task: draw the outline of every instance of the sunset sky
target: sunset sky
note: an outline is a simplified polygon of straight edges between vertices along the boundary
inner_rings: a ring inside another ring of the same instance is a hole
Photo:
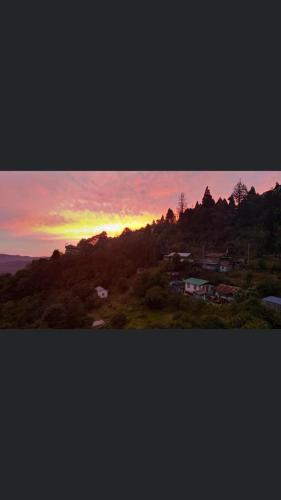
[[[0,253],[4,253],[37,256],[48,256],[56,248],[64,251],[65,243],[75,243],[84,237],[87,238],[104,230],[111,236],[118,234],[126,227],[134,229],[144,226],[166,213],[169,207],[176,211],[179,193],[184,191],[189,208],[194,206],[197,200],[201,201],[206,186],[208,185],[215,200],[219,197],[228,197],[239,178],[250,188],[253,184],[259,193],[274,187],[276,181],[281,182],[281,172],[235,172],[203,171],[199,172],[185,171],[153,171],[69,172],[65,171],[49,172],[10,172],[0,171]]]

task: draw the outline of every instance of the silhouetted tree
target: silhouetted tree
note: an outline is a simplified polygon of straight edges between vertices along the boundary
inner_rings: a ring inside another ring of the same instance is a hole
[[[182,192],[179,197],[177,212],[178,218],[180,219],[187,208],[187,204],[185,198],[185,194]]]
[[[60,258],[60,254],[59,250],[55,249],[53,252],[52,257],[51,256],[52,260],[56,260]]]
[[[205,208],[212,208],[215,204],[215,202],[211,195],[210,191],[208,187],[208,185],[205,190],[205,192],[202,201],[202,206]]]
[[[166,215],[165,220],[166,222],[171,223],[175,223],[176,219],[176,218],[172,209],[170,208],[169,208]]]
[[[247,195],[248,193],[246,185],[242,183],[241,178],[238,183],[235,186],[232,195],[237,205],[239,206],[243,200],[247,198]]]

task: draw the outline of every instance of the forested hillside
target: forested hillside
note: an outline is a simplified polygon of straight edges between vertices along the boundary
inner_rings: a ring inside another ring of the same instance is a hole
[[[90,327],[93,319],[110,312],[103,310],[104,305],[95,292],[95,286],[106,287],[110,292],[107,304],[111,301],[112,317],[116,316],[115,326],[125,326],[129,308],[136,310],[140,304],[139,323],[131,321],[130,326],[146,324],[141,321],[147,311],[147,326],[175,326],[182,327],[209,326],[236,327],[230,320],[233,308],[233,318],[237,313],[232,305],[227,309],[208,310],[209,305],[196,305],[185,297],[170,296],[167,290],[167,271],[177,268],[184,274],[203,275],[195,265],[176,262],[170,267],[162,261],[164,253],[175,251],[190,251],[195,257],[201,255],[202,249],[212,251],[228,251],[232,255],[246,258],[249,246],[251,250],[251,261],[241,276],[232,279],[242,280],[245,295],[242,301],[256,300],[273,286],[275,293],[281,292],[279,256],[281,252],[281,187],[277,182],[275,188],[259,195],[252,186],[249,190],[240,181],[228,199],[220,199],[216,203],[207,187],[201,201],[193,208],[187,208],[183,193],[180,198],[177,210],[167,207],[167,212],[158,220],[137,231],[125,229],[119,237],[111,238],[103,233],[94,247],[89,240],[82,240],[78,245],[79,255],[62,255],[56,249],[50,258],[36,260],[14,275],[8,274],[0,276],[0,328],[54,327],[69,328]],[[260,326],[275,327],[279,325],[278,315],[260,313]],[[253,272],[253,266],[258,261],[264,263],[258,265],[258,286],[251,295],[252,282],[247,274]],[[165,311],[160,322],[152,324],[148,320],[158,311]],[[251,322],[259,313],[255,310],[240,326]],[[141,277],[136,271],[143,267],[146,271]],[[275,256],[274,262],[267,263],[268,256]],[[197,313],[203,306],[208,308]],[[183,314],[177,319],[180,310]],[[240,305],[239,312],[245,307]]]

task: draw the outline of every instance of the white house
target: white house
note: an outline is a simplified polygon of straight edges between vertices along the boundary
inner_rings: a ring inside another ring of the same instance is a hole
[[[99,286],[95,288],[96,291],[98,296],[100,297],[98,298],[107,298],[108,296],[108,290],[107,290],[102,287]]]
[[[189,278],[185,280],[184,279],[185,285],[185,294],[190,294],[194,295],[201,296],[204,298],[208,295],[212,294],[214,287],[214,286],[210,284],[207,280],[205,280],[194,278]]]

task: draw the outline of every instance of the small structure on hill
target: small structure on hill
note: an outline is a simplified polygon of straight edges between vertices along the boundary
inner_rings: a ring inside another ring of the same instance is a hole
[[[184,293],[187,294],[196,296],[205,299],[213,293],[214,287],[208,280],[205,280],[191,277],[185,280],[184,279],[185,285]]]
[[[108,297],[108,290],[107,290],[100,286],[96,287],[95,289],[97,293],[98,297],[103,299]]]
[[[180,262],[182,262],[186,261],[191,258],[192,254],[188,252],[172,252],[164,256],[164,260],[168,261],[172,261],[175,255],[178,255],[180,259]]]
[[[281,297],[273,296],[268,296],[264,298],[263,297],[262,302],[265,306],[278,312],[281,312]]]
[[[215,296],[222,302],[232,302],[235,298],[235,297],[240,290],[240,288],[231,285],[225,284],[220,284],[215,287]]]
[[[93,328],[97,329],[104,328],[106,325],[105,321],[101,319],[94,321],[92,325]]]
[[[233,270],[234,266],[234,264],[231,258],[227,257],[225,257],[220,259],[220,264],[219,268],[220,272],[229,272]]]
[[[201,260],[201,264],[202,268],[210,271],[221,272],[229,272],[233,270],[235,266],[235,262],[232,258],[228,256],[228,252],[213,252],[211,253],[207,253],[205,257]]]

